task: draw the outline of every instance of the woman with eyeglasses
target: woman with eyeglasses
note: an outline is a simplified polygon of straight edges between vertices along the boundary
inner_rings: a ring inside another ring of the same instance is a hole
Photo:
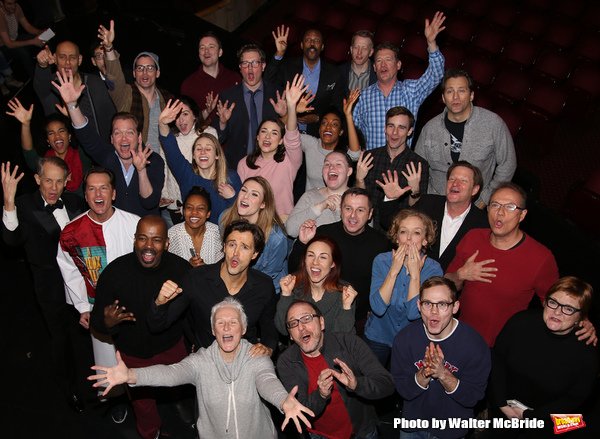
[[[300,268],[295,274],[287,275],[280,280],[281,294],[277,307],[275,318],[275,324],[278,330],[284,335],[288,334],[285,320],[289,306],[297,299],[304,300],[314,304],[318,307],[325,321],[326,328],[330,332],[354,332],[356,290],[351,286],[340,279],[342,256],[339,247],[331,238],[323,236],[316,236],[308,242]]]
[[[371,313],[368,318],[365,328],[365,340],[384,368],[388,363],[394,338],[399,331],[420,316],[417,306],[417,301],[421,284],[432,276],[442,276],[443,272],[438,262],[426,256],[425,249],[435,241],[435,225],[427,215],[412,209],[403,209],[394,218],[388,234],[390,240],[398,246],[395,250],[378,255],[373,263],[370,297]]]
[[[532,309],[519,312],[508,321],[497,338],[493,349],[491,382],[491,401],[495,417],[526,419],[544,419],[546,427],[541,430],[527,430],[511,431],[510,437],[550,437],[552,433],[550,415],[564,413],[580,413],[584,403],[594,387],[598,370],[598,353],[594,346],[578,339],[575,333],[588,314],[592,300],[592,287],[586,282],[571,275],[558,280],[550,287],[543,304],[543,309]],[[494,437],[505,437],[506,432],[498,431]]]
[[[169,100],[159,117],[159,138],[167,159],[167,163],[175,178],[182,194],[187,194],[195,186],[203,187],[210,195],[212,208],[212,213],[210,221],[216,223],[219,216],[223,211],[233,204],[235,197],[241,186],[241,182],[236,172],[228,168],[223,150],[217,138],[209,133],[201,133],[193,143],[191,164],[181,152],[176,139],[169,126],[173,122],[180,119],[179,126],[187,130],[191,121],[182,124],[181,118],[187,107],[182,101],[177,100],[173,102]]]

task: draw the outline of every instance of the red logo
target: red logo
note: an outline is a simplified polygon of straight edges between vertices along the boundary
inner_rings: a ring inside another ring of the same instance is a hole
[[[560,434],[565,433],[573,430],[585,427],[586,425],[583,419],[582,414],[550,414],[551,418],[554,424],[554,434]]]

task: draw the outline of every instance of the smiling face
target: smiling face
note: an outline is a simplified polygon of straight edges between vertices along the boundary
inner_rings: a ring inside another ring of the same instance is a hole
[[[67,41],[61,43],[57,46],[55,54],[57,67],[59,71],[65,70],[67,74],[70,72],[75,76],[78,72],[78,67],[81,65],[82,57],[79,52],[79,48],[71,42]]]
[[[260,53],[256,51],[247,51],[242,54],[240,60],[240,70],[242,77],[244,83],[248,89],[253,90],[257,89],[260,85],[262,80],[262,75],[265,68],[265,63],[261,60]]]
[[[461,77],[449,78],[446,81],[442,95],[442,99],[448,110],[448,116],[452,121],[461,122],[467,119],[471,111],[471,103],[474,97],[474,92],[470,90],[467,78],[462,76]]]
[[[194,145],[193,150],[193,158],[196,164],[200,169],[205,170],[211,170],[215,168],[216,161],[218,158],[216,154],[216,149],[214,143],[210,139],[205,137],[202,137],[197,139]]]
[[[85,199],[90,209],[88,215],[97,222],[103,222],[109,219],[113,215],[112,203],[116,197],[116,191],[112,186],[108,175],[104,173],[93,173],[88,176],[85,185]]]
[[[219,63],[219,58],[222,56],[223,52],[219,45],[218,41],[214,37],[206,36],[201,38],[199,42],[199,58],[202,64],[206,68],[212,67]]]
[[[353,43],[351,46],[350,51],[352,59],[353,64],[357,66],[362,66],[367,63],[369,59],[373,54],[373,43],[371,39],[366,37],[359,36],[355,36]]]
[[[332,250],[330,246],[326,243],[321,241],[315,241],[307,248],[305,256],[305,266],[311,283],[321,286],[335,265],[333,261]]]
[[[166,225],[164,221],[156,217],[146,217],[141,219],[138,223],[135,235],[134,246],[134,251],[140,264],[145,268],[153,268],[158,266],[161,261],[163,252],[167,250],[169,243]]]
[[[45,163],[42,168],[40,174],[35,174],[35,179],[39,187],[40,192],[42,196],[47,203],[52,205],[56,203],[61,196],[68,180],[64,170],[58,166],[52,163]]]
[[[338,115],[334,113],[329,113],[324,115],[321,121],[319,129],[319,138],[321,139],[322,147],[328,150],[333,150],[337,146],[340,137],[343,133],[342,126],[342,122]]]
[[[323,332],[325,329],[324,317],[314,317],[310,323],[300,323],[294,328],[288,329],[291,339],[297,344],[304,354],[310,357],[316,357],[320,355],[320,351],[323,345]],[[287,315],[286,321],[297,319],[310,314],[315,314],[315,310],[308,304],[304,303],[297,303],[289,308]]]
[[[240,344],[242,337],[246,331],[242,324],[242,320],[238,310],[230,306],[223,306],[215,312],[212,332],[220,349],[221,354],[225,361],[230,362],[234,359]]]
[[[446,189],[446,197],[448,202],[457,204],[466,203],[470,203],[472,198],[480,189],[478,185],[475,185],[474,178],[474,171],[468,168],[461,166],[457,166],[452,171],[448,179]]]
[[[150,89],[155,86],[156,79],[160,77],[160,70],[157,70],[156,65],[153,59],[149,56],[141,56],[136,60],[133,73],[135,82],[137,86],[145,90]]]
[[[303,52],[304,58],[309,61],[316,62],[319,58],[322,51],[324,47],[322,36],[320,32],[315,30],[309,30],[304,36],[301,44],[301,48]]]
[[[277,123],[271,121],[267,121],[262,123],[259,129],[257,137],[257,143],[263,157],[272,157],[277,152],[277,148],[283,143],[283,139],[281,129]]]
[[[195,230],[203,228],[211,213],[208,207],[208,203],[204,197],[199,195],[189,195],[183,207],[183,213],[186,229]]]
[[[456,301],[443,311],[438,306],[434,305],[428,309],[420,303],[427,301],[434,303],[444,302],[448,303],[452,302],[452,294],[449,288],[444,285],[436,285],[424,290],[418,302],[419,310],[424,324],[430,337],[437,340],[441,340],[448,336],[452,332],[453,328],[452,322],[454,314],[458,312],[460,302]]]
[[[141,134],[138,133],[136,125],[132,119],[114,119],[112,127],[111,142],[121,160],[126,162],[132,160],[132,151],[137,150],[138,146],[141,142]]]
[[[571,315],[567,315],[562,312],[561,306],[559,306],[555,309],[551,309],[548,305],[544,305],[543,316],[544,321],[549,330],[558,335],[565,335],[571,332],[576,327],[577,327],[581,318],[581,311],[576,311]],[[580,300],[563,291],[557,291],[546,298],[546,300],[551,299],[560,304],[569,306],[576,309],[581,309],[581,304]]]
[[[388,149],[394,153],[401,153],[406,147],[406,143],[413,130],[410,126],[410,119],[408,115],[401,114],[388,118],[385,129],[386,144]]]
[[[225,270],[226,270],[229,276],[238,276],[246,272],[250,264],[258,255],[254,247],[254,241],[252,233],[248,231],[243,232],[237,231],[233,231],[225,238],[224,247],[224,253],[225,257],[223,262]]]
[[[358,235],[364,231],[367,223],[368,223],[372,216],[373,209],[369,207],[369,201],[366,195],[360,195],[350,194],[345,197],[341,205],[341,218],[345,232],[353,236]]]
[[[409,216],[400,223],[397,235],[396,241],[399,246],[404,244],[415,245],[418,252],[427,245],[426,234],[426,227],[422,220],[416,216]]]
[[[193,112],[188,105],[182,103],[182,108],[180,112],[175,121],[175,124],[181,133],[181,134],[185,135],[189,134],[194,127],[196,121],[196,117]]]
[[[265,196],[263,187],[257,182],[253,180],[248,180],[243,185],[238,195],[237,204],[238,213],[242,218],[247,219],[250,223],[255,223],[261,209],[265,208],[264,196]]]
[[[374,69],[376,73],[378,82],[382,84],[389,84],[395,82],[397,79],[397,75],[401,67],[401,62],[397,59],[394,51],[390,49],[379,49],[375,55],[374,65]]]
[[[516,210],[511,212],[502,207],[498,210],[488,209],[488,221],[494,237],[499,238],[505,238],[516,237],[519,231],[520,222],[524,220],[527,210]],[[517,192],[509,188],[503,188],[495,192],[490,199],[490,204],[494,202],[504,204],[513,203],[522,208],[523,201]]]
[[[49,146],[53,149],[57,156],[63,158],[66,154],[68,147],[70,144],[71,137],[64,123],[60,121],[52,121],[47,124],[46,129],[46,138]]]
[[[349,165],[347,160],[342,153],[334,152],[327,155],[324,161],[322,171],[322,175],[326,186],[329,190],[336,191],[347,187],[348,180],[353,170]]]

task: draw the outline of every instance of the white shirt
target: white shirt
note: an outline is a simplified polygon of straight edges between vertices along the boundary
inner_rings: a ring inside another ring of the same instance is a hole
[[[460,215],[454,218],[453,218],[448,214],[447,203],[446,201],[444,210],[444,214],[442,222],[440,238],[440,247],[439,256],[441,256],[458,231],[464,221],[472,206],[472,204],[469,204],[469,207]]]
[[[16,230],[19,224],[17,213],[17,208],[15,205],[15,209],[11,211],[8,211],[3,208],[3,216],[2,220],[7,230],[12,231]],[[68,214],[64,205],[62,209],[54,209],[53,214],[62,231],[65,226],[70,220]],[[48,204],[44,199],[44,207],[48,205]]]

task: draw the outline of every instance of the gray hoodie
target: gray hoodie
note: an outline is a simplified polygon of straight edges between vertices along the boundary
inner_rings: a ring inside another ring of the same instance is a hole
[[[269,358],[264,356],[252,358],[247,354],[252,344],[242,338],[236,357],[231,364],[226,364],[222,358],[216,341],[208,347],[190,355],[180,362],[172,365],[157,365],[139,369],[135,369],[137,377],[137,386],[165,386],[170,387],[185,384],[195,384],[197,393],[199,414],[197,425],[200,438],[232,438],[257,439],[276,438],[277,434],[268,409],[261,400],[261,396],[280,410],[287,393],[275,374],[273,364]]]

